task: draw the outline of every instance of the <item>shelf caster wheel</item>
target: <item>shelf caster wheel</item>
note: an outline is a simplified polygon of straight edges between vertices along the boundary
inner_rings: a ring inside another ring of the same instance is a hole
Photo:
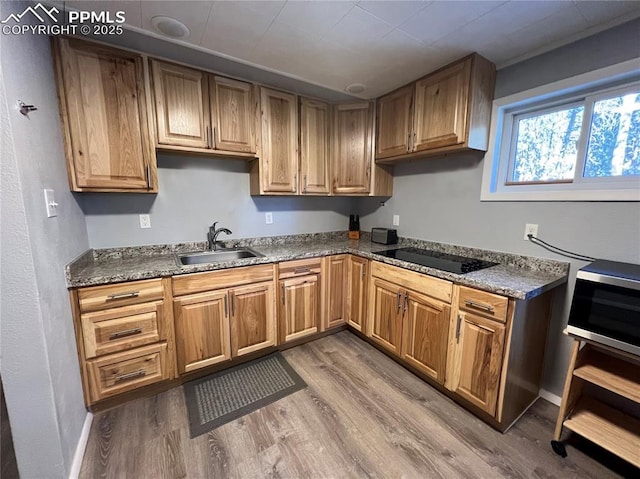
[[[554,452],[560,456],[564,458],[567,457],[566,447],[565,446],[562,442],[553,440],[551,442],[551,446]]]

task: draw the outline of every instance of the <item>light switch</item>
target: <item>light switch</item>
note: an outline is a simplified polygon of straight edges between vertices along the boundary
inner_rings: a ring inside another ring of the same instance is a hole
[[[399,215],[393,215],[393,226],[399,226]]]
[[[55,193],[53,189],[44,189],[44,194],[45,202],[47,217],[57,217],[57,210],[58,204],[55,200]]]

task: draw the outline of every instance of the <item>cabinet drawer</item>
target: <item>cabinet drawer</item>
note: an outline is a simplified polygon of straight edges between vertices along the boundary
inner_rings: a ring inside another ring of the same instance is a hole
[[[289,261],[279,264],[279,278],[283,279],[311,274],[320,274],[321,270],[321,258],[312,258],[308,259]]]
[[[151,280],[137,281],[117,284],[83,288],[78,291],[79,304],[81,312],[87,312],[101,310],[109,308],[160,300],[163,298],[162,279],[153,279]]]
[[[274,265],[270,264],[265,265],[251,266],[225,269],[217,271],[174,276],[172,280],[173,295],[178,296],[249,284],[260,282],[273,280],[274,274]]]
[[[507,316],[508,298],[498,295],[462,286],[459,286],[459,308],[463,310],[469,311],[498,321],[505,322]]]
[[[410,289],[443,301],[447,303],[451,303],[453,285],[451,282],[412,271],[374,261],[371,264],[371,274],[375,277],[380,278],[404,288]]]
[[[87,362],[87,366],[92,400],[94,402],[144,386],[155,383],[167,378],[166,369],[166,361],[167,347],[166,343],[162,343],[143,347],[122,353],[117,353],[93,360]]]
[[[82,314],[81,319],[85,349],[85,357],[90,358],[126,350],[152,343],[157,342],[161,339],[160,326],[163,316],[163,302],[155,302],[141,305],[135,305],[95,312]]]

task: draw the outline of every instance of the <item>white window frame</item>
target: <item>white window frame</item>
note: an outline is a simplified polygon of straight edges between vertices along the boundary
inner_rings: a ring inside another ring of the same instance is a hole
[[[489,147],[484,159],[481,193],[481,201],[640,201],[640,176],[627,177],[585,178],[581,174],[571,181],[553,181],[536,184],[506,184],[509,176],[514,117],[523,115],[528,109],[549,110],[574,103],[578,99],[588,98],[583,115],[583,122],[590,122],[592,100],[611,95],[612,90],[623,91],[628,83],[640,81],[640,58],[573,77],[498,99],[493,102]],[[588,137],[584,137],[579,140],[576,171],[583,172]],[[606,87],[615,83],[616,87]]]

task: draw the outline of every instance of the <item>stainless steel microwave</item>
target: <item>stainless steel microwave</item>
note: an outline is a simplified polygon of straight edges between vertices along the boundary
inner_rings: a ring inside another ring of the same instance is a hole
[[[598,260],[578,270],[576,283],[568,323],[567,332],[572,335],[593,341],[640,356],[640,265],[602,260]]]

